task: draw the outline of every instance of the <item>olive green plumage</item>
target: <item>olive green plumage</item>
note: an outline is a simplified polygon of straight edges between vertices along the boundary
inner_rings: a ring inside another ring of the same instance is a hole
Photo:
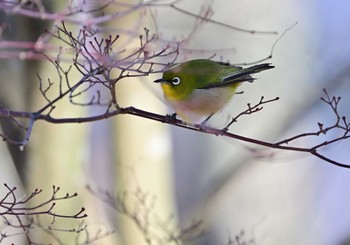
[[[210,116],[223,108],[231,99],[234,94],[237,87],[243,82],[247,81],[251,82],[255,80],[249,75],[265,70],[273,68],[274,67],[267,63],[244,68],[231,65],[226,63],[203,59],[197,59],[174,65],[164,72],[162,78],[155,81],[161,83],[165,98],[170,104],[181,118],[188,122],[198,122]]]

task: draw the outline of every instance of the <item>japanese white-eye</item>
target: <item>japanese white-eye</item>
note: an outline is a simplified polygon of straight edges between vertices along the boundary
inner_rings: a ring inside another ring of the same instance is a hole
[[[228,63],[220,62],[204,59],[196,59],[173,65],[163,73],[163,78],[153,81],[161,84],[165,100],[172,106],[175,111],[182,119],[188,123],[197,123],[207,119],[220,110],[229,102],[235,93],[237,87],[244,81],[252,82],[256,80],[249,75],[265,70],[270,69],[275,67],[267,63],[256,65],[246,68],[231,65]]]

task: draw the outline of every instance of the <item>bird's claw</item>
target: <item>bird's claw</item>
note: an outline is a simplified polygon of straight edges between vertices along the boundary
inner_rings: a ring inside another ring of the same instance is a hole
[[[175,113],[171,114],[166,114],[166,119],[165,117],[166,122],[171,123],[175,123],[177,119],[176,116],[178,115]]]
[[[228,132],[229,128],[227,127],[225,127],[221,129],[221,131],[226,132]]]
[[[199,126],[200,131],[204,131],[204,133],[207,129],[208,128],[206,124],[206,121],[203,121]]]
[[[209,120],[214,114],[212,114],[206,118],[199,126],[199,129],[202,131],[206,131],[208,129],[207,125],[206,125]]]

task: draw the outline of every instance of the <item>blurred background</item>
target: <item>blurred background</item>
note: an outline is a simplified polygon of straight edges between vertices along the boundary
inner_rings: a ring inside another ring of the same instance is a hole
[[[0,182],[19,187],[24,194],[41,187],[49,197],[52,185],[60,186],[63,192],[79,193],[78,197],[61,204],[56,209],[69,213],[84,206],[89,217],[84,221],[93,227],[114,233],[98,240],[95,244],[180,244],[165,237],[181,234],[181,244],[260,244],[341,245],[350,244],[350,215],[348,211],[350,175],[349,170],[337,167],[307,154],[277,151],[243,143],[232,139],[199,133],[128,115],[119,116],[87,124],[51,124],[39,121],[35,124],[29,143],[21,150],[4,142],[0,144]],[[257,74],[254,84],[243,84],[239,89],[245,93],[235,95],[229,106],[208,123],[214,127],[223,127],[232,117],[246,108],[246,104],[259,102],[261,96],[268,98],[280,97],[279,101],[267,104],[261,112],[242,118],[231,126],[230,132],[265,141],[276,142],[300,133],[318,130],[317,123],[332,124],[335,119],[330,108],[320,100],[325,87],[330,95],[341,96],[340,113],[350,116],[349,69],[350,48],[348,44],[350,21],[348,1],[300,1],[255,0],[237,1],[174,1],[176,7],[247,31],[237,30],[213,23],[201,21],[170,6],[171,1],[146,1],[151,7],[132,11],[127,15],[103,24],[103,34],[120,34],[119,49],[136,49],[139,44],[139,38],[125,34],[130,30],[149,28],[151,33],[157,33],[162,43],[185,40],[179,59],[207,58],[215,54],[214,60],[223,60],[242,65],[258,61],[269,56],[276,41],[285,30],[298,23],[279,40],[273,50],[273,57],[266,61],[274,65],[275,69]],[[38,77],[56,79],[55,72],[48,62],[14,59],[2,59],[0,67],[0,104],[18,111],[36,111],[44,102],[38,89]],[[117,84],[118,100],[121,106],[131,106],[160,114],[173,113],[162,98],[161,89],[151,82],[162,75],[154,74],[148,77],[126,79]],[[2,41],[10,40],[32,42],[38,39],[46,28],[52,28],[54,21],[41,21],[0,10],[0,15],[3,28]],[[55,110],[55,117],[75,117],[97,115],[105,112],[107,108],[102,106],[89,107],[73,106],[67,101],[59,104]],[[322,153],[335,160],[350,163],[348,151],[350,144],[345,141],[327,146]],[[129,211],[117,210],[100,198],[105,191],[124,197]],[[103,10],[105,14],[129,10],[141,2],[136,1],[117,1]],[[12,124],[1,118],[1,131],[16,139],[23,137]],[[64,11],[67,3],[45,2],[45,9],[51,12]],[[80,13],[78,23],[72,27],[77,29],[96,16],[91,13]],[[328,137],[298,140],[298,146],[314,146]],[[73,237],[62,233],[64,244],[74,244]],[[34,234],[44,243],[55,242],[40,234]],[[81,76],[76,71],[71,79],[79,80]],[[94,194],[87,190],[87,185],[100,194]],[[21,236],[16,236],[18,243],[23,242]],[[6,189],[0,189],[0,195],[6,194]],[[138,222],[135,213],[142,215]],[[86,2],[72,1],[78,5]],[[107,93],[101,97],[109,98]],[[257,31],[253,35],[249,30]],[[76,221],[69,223],[74,226]]]

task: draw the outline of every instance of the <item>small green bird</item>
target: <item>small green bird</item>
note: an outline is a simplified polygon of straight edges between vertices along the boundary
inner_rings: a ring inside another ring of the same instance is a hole
[[[249,75],[265,70],[270,69],[275,67],[267,63],[253,66],[246,68],[231,65],[228,63],[220,62],[204,59],[196,59],[174,65],[164,72],[162,78],[154,81],[161,84],[165,100],[172,106],[176,113],[187,123],[194,123],[205,122],[214,114],[222,109],[231,99],[235,93],[236,89],[244,81],[252,82],[256,80]]]

